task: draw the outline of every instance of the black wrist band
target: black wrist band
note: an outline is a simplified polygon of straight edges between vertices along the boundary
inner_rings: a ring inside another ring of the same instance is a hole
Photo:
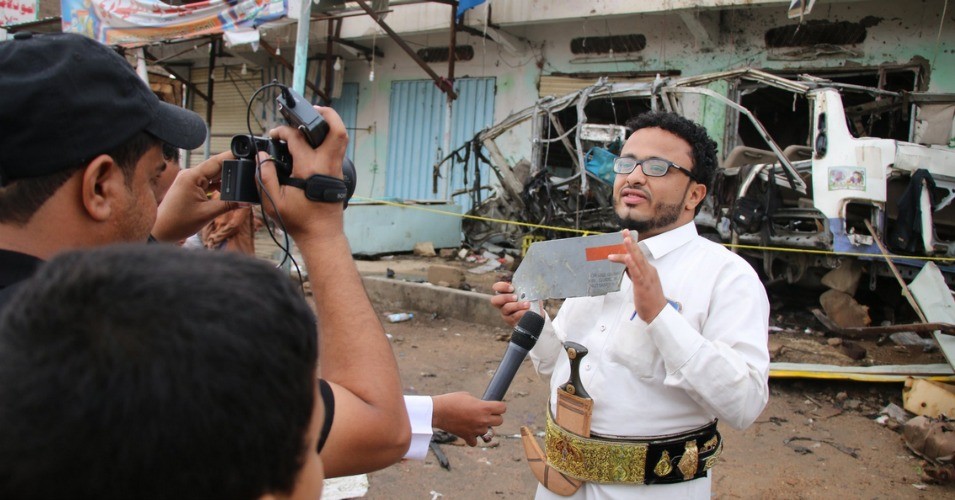
[[[344,180],[325,175],[315,174],[304,180],[292,177],[279,179],[280,184],[292,186],[303,190],[307,199],[312,201],[332,203],[341,203],[347,201],[347,189]]]

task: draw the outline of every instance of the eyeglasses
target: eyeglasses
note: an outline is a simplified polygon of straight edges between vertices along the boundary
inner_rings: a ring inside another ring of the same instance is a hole
[[[691,170],[677,165],[670,161],[659,158],[651,158],[640,160],[627,156],[629,157],[618,157],[614,162],[613,167],[613,171],[618,174],[630,174],[639,165],[644,175],[652,177],[662,177],[666,175],[670,168],[674,168],[684,173],[694,181],[701,182]]]

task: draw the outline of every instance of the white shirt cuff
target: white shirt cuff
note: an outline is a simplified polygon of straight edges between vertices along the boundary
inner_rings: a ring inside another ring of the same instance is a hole
[[[405,395],[404,399],[411,424],[412,435],[410,447],[403,458],[410,459],[423,460],[427,455],[433,431],[432,426],[433,402],[431,396],[417,396]]]

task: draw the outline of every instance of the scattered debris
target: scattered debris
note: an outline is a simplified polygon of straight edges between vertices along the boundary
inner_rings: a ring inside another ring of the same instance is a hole
[[[890,340],[897,345],[902,346],[914,346],[921,347],[924,352],[934,352],[938,347],[936,343],[933,340],[921,337],[913,332],[905,331],[903,332],[897,332],[889,335]]]
[[[427,278],[429,282],[435,285],[455,288],[459,288],[465,281],[465,273],[459,268],[446,265],[430,265],[427,271]]]
[[[447,457],[438,444],[433,439],[429,444],[429,448],[435,456],[438,461],[439,465],[446,470],[450,471],[451,469],[450,463]]]
[[[913,453],[929,462],[935,467],[926,467],[925,471],[929,476],[942,481],[950,481],[955,479],[955,466],[952,461],[955,456],[955,423],[948,419],[940,420],[918,415],[905,423],[903,427],[903,438],[906,445]]]
[[[452,248],[443,248],[438,251],[438,256],[446,260],[451,260],[455,258],[457,254],[457,250]]]
[[[909,419],[907,414],[905,410],[897,405],[893,403],[888,403],[878,414],[885,416],[895,420],[900,423],[905,423]]]
[[[862,402],[857,399],[847,399],[842,403],[844,409],[852,411],[856,411],[862,408]]]
[[[866,358],[867,352],[865,348],[855,343],[847,341],[842,341],[838,346],[841,352],[853,360],[859,361]]]
[[[391,323],[395,323],[402,322],[410,320],[414,318],[414,313],[395,313],[394,314],[390,314],[386,317]]]
[[[858,261],[846,259],[839,266],[825,274],[821,279],[821,283],[831,289],[845,293],[851,296],[855,295],[862,273],[862,267]]]
[[[413,254],[417,256],[429,257],[433,257],[437,255],[432,242],[419,242],[414,244],[413,250]]]
[[[812,451],[808,449],[800,446],[790,446],[791,443],[797,441],[810,441],[816,443],[821,443],[826,444],[854,458],[858,459],[858,449],[847,447],[828,439],[820,439],[809,437],[794,436],[785,440],[784,444],[791,447],[799,453],[806,454]]]
[[[829,318],[842,328],[865,327],[871,323],[871,319],[868,313],[868,307],[861,305],[850,295],[844,292],[830,289],[820,296],[820,302],[824,311]]]
[[[936,418],[943,416],[949,416],[955,419],[955,386],[925,379],[910,378],[906,379],[903,391],[903,405],[905,409],[914,414]]]
[[[325,479],[321,498],[329,500],[340,500],[364,497],[367,493],[369,489],[369,480],[366,474],[359,475],[330,478]]]
[[[885,326],[859,327],[842,327],[837,324],[819,309],[812,309],[812,313],[828,331],[844,337],[856,339],[871,338],[875,338],[882,335],[906,331],[930,336],[933,331],[940,331],[948,333],[955,333],[955,324],[943,323],[926,323],[900,324]]]
[[[464,440],[453,434],[443,430],[438,429],[434,429],[432,436],[431,441],[440,444],[449,444],[458,445],[459,441],[462,445],[465,443]]]
[[[782,352],[784,345],[780,341],[770,338],[768,344],[769,352],[771,360],[775,360]]]
[[[788,422],[788,419],[772,416],[768,419],[763,421],[756,421],[753,423],[771,423],[777,426],[783,426],[781,425]]]
[[[492,258],[485,261],[485,263],[477,267],[468,270],[469,273],[476,274],[484,274],[495,270],[501,267],[502,263],[496,258]]]

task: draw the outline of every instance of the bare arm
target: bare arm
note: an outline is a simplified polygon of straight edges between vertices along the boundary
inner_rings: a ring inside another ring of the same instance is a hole
[[[301,250],[309,275],[318,318],[321,376],[332,384],[336,399],[335,418],[322,454],[327,477],[374,471],[399,461],[409,446],[411,433],[396,362],[389,342],[364,289],[343,230],[343,209],[341,204],[313,202],[306,199],[302,190],[291,186],[278,186],[274,165],[264,160],[261,168],[263,184],[279,211],[287,229]],[[318,108],[331,127],[323,145],[314,150],[306,143],[300,132],[289,127],[281,127],[272,131],[272,136],[285,140],[293,157],[293,177],[306,179],[314,173],[342,178],[341,165],[348,139],[343,122],[331,108]],[[263,195],[266,210],[272,209],[268,199]]]

